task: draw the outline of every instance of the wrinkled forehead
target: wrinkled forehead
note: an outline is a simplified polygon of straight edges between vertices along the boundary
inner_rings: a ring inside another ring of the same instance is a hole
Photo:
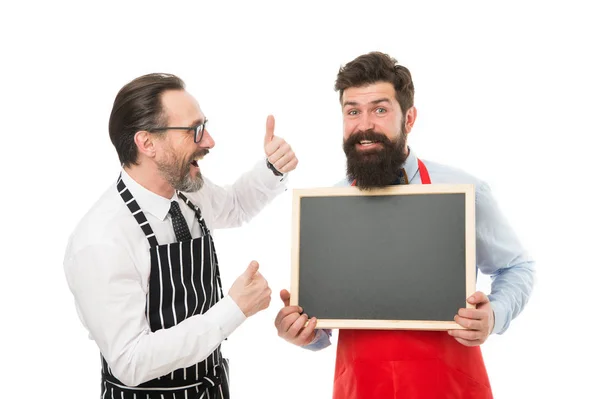
[[[168,90],[163,93],[161,98],[163,113],[167,120],[169,126],[190,126],[195,122],[204,120],[205,118],[196,99],[185,90]]]

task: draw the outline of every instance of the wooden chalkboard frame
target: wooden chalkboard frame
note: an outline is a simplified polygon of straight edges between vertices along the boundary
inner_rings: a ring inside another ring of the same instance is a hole
[[[300,253],[300,208],[302,198],[309,197],[364,196],[400,195],[429,194],[433,195],[446,194],[465,194],[465,309],[476,307],[468,303],[466,298],[476,291],[476,276],[475,269],[476,265],[475,238],[475,187],[470,184],[436,184],[420,185],[416,184],[392,186],[368,191],[361,191],[356,187],[341,187],[298,189],[293,189],[292,236],[292,248],[290,300],[290,305],[298,305],[299,297]],[[465,329],[454,321],[426,320],[379,320],[317,319],[317,328],[382,329],[435,330]]]

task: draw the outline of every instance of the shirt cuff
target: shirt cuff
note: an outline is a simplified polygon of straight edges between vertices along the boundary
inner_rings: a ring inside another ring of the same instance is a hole
[[[244,314],[232,298],[228,295],[223,298],[219,301],[204,314],[205,319],[219,326],[224,340],[226,338],[247,319]]]
[[[501,303],[491,300],[491,306],[494,313],[494,326],[491,334],[501,334],[506,330],[505,325],[507,321],[507,313]]]
[[[281,191],[285,191],[285,186],[287,183],[289,173],[285,173],[281,176],[277,176],[267,167],[266,158],[256,163],[255,169],[258,171],[259,180],[264,184],[264,186],[270,189],[281,189]]]
[[[302,348],[314,351],[317,351],[325,348],[331,345],[330,338],[332,331],[331,329],[317,329],[314,338],[309,344],[302,346]]]

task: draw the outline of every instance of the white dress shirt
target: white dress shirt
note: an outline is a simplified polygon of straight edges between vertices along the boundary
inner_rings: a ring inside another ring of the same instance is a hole
[[[118,379],[129,386],[135,386],[178,369],[196,364],[208,357],[245,319],[244,314],[230,296],[226,296],[204,314],[192,316],[172,328],[151,332],[145,313],[150,271],[149,244],[141,229],[117,191],[116,183],[111,185],[83,218],[70,236],[64,259],[64,266],[67,280],[74,297],[78,315]],[[185,193],[189,200],[199,207],[209,230],[239,226],[251,219],[270,201],[285,190],[287,175],[278,178],[267,168],[264,160],[242,176],[232,186],[219,187],[206,178],[203,188],[195,193]],[[192,210],[175,195],[169,200],[142,187],[123,170],[121,177],[143,211],[160,245],[176,242],[171,220],[167,217],[171,201],[178,201],[193,238],[200,237],[200,227]]]

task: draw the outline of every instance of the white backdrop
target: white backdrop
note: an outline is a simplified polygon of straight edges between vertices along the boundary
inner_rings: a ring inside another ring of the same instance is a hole
[[[0,6],[2,151],[2,248],[1,376],[3,397],[95,398],[99,396],[99,353],[79,322],[63,273],[62,260],[67,238],[79,219],[118,174],[119,163],[108,138],[107,125],[113,98],[124,83],[147,72],[172,72],[182,77],[210,120],[210,130],[218,145],[200,165],[204,173],[217,183],[228,184],[261,157],[265,118],[270,112],[276,116],[276,134],[284,137],[294,146],[301,164],[291,177],[290,190],[243,228],[215,232],[225,287],[256,258],[274,291],[272,306],[237,329],[223,347],[231,362],[233,398],[330,398],[336,347],[315,354],[289,345],[278,338],[272,322],[280,306],[278,291],[290,286],[291,188],[327,186],[344,177],[341,114],[333,84],[339,66],[364,52],[379,50],[391,54],[414,73],[418,118],[408,141],[421,158],[458,166],[490,182],[500,204],[538,261],[538,282],[530,303],[504,336],[493,336],[482,346],[496,398],[597,397],[598,312],[596,287],[600,276],[597,252],[599,213],[597,144],[599,99],[598,16],[589,2],[483,2],[479,1],[359,2],[178,2],[27,2]],[[483,277],[478,286],[488,291],[488,281]]]

